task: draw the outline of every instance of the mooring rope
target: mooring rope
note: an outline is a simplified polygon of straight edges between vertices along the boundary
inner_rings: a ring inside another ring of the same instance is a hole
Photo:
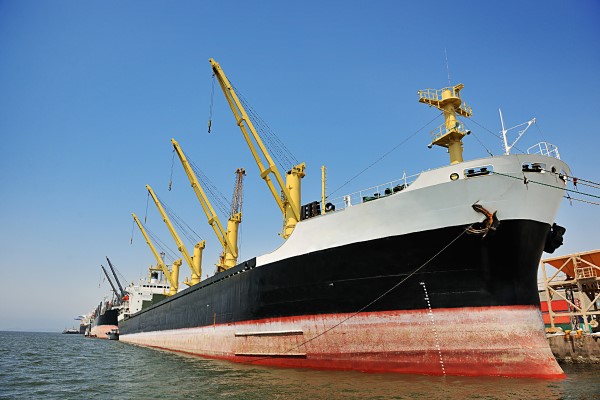
[[[600,199],[600,196],[595,195],[574,190],[561,187],[545,183],[532,180],[525,177],[523,178],[514,176],[493,171],[492,174],[498,175],[511,178],[522,181],[526,183],[533,183],[544,186],[550,187],[556,189],[563,190],[567,192],[575,193]]]

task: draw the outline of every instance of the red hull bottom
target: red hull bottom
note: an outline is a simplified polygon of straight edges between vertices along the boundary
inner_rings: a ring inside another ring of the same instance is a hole
[[[282,367],[351,370],[437,375],[530,377],[554,379],[566,376],[552,354],[544,334],[540,311],[532,306],[467,308],[361,313],[348,319],[353,314],[334,314],[276,318],[192,328],[121,335],[120,340],[134,344],[238,362]]]

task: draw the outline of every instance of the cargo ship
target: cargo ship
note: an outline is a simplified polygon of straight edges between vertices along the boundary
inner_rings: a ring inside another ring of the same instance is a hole
[[[103,272],[112,289],[112,295],[103,299],[97,307],[91,313],[89,319],[90,320],[89,329],[84,335],[104,339],[109,339],[109,333],[114,330],[118,329],[118,318],[121,313],[123,298],[126,293],[121,285],[110,259],[106,257],[114,279],[114,284],[104,266],[100,266]],[[116,282],[117,287],[114,286]]]
[[[304,175],[304,164],[289,169],[279,191],[272,189],[281,179],[266,151],[267,168],[259,160],[262,144],[251,120],[218,63],[211,59],[212,68],[249,146],[252,138],[259,144],[250,147],[263,177],[284,214],[283,245],[269,253],[229,265],[222,261],[218,273],[118,322],[122,342],[238,362],[272,366],[445,375],[477,375],[550,378],[565,377],[545,339],[537,289],[537,269],[543,251],[551,252],[562,243],[564,229],[554,223],[570,173],[555,147],[543,142],[525,154],[510,154],[508,143],[503,155],[463,161],[461,140],[469,133],[456,116],[470,117],[472,111],[461,99],[462,84],[437,90],[419,90],[419,101],[442,111],[446,122],[433,132],[430,145],[448,148],[451,163],[371,190],[341,197],[339,204],[326,198],[300,207],[300,180]],[[221,261],[236,255],[235,243],[225,243]]]
[[[114,299],[110,300],[104,299],[96,308],[92,313],[90,329],[88,336],[104,339],[108,339],[108,333],[112,330],[118,328],[118,320],[119,310],[118,306],[113,307],[115,304]]]

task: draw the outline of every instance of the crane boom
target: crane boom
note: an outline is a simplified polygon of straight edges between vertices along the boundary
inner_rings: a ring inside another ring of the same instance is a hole
[[[109,283],[119,302],[119,304],[122,300],[122,297],[117,291],[108,274],[105,268],[101,264],[101,267]]]
[[[148,185],[145,185],[148,191],[156,205],[162,217],[177,245],[179,251],[180,251],[191,270],[191,281],[187,281],[183,282],[191,286],[200,282],[202,270],[201,269],[201,263],[202,251],[205,247],[205,241],[198,242],[194,249],[194,257],[190,256],[185,246],[176,231],[158,198],[152,188]]]
[[[171,141],[184,169],[192,187],[197,197],[200,202],[209,224],[213,229],[216,236],[224,249],[217,266],[221,271],[232,267],[236,265],[238,256],[237,239],[237,227],[241,221],[241,212],[231,216],[228,221],[227,232],[223,227],[189,162],[186,157],[183,151],[176,140],[172,139]]]
[[[221,67],[212,57],[209,62],[236,120],[236,123],[239,127],[259,168],[261,178],[265,181],[271,193],[284,216],[284,228],[282,236],[285,240],[290,236],[295,226],[300,219],[301,187],[301,180],[305,175],[305,162],[295,166],[286,174],[286,184],[283,179],[248,115],[241,103],[236,93]],[[270,176],[272,174],[279,188],[278,192]],[[266,169],[263,163],[263,157],[269,166]],[[261,154],[256,150],[257,145]]]
[[[117,277],[115,270],[111,262],[107,256],[106,257],[107,261],[117,284],[119,288],[121,295],[121,297],[126,295],[126,294],[120,282]]]
[[[169,282],[170,285],[169,296],[177,293],[178,289],[178,282],[179,268],[182,262],[181,258],[177,260],[173,263],[172,272],[168,269],[149,237],[141,222],[135,214],[136,213],[131,213],[134,219],[144,237],[146,241],[157,261],[158,265]]]

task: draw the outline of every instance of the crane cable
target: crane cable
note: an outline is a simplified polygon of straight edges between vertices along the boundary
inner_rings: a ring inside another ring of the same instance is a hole
[[[135,220],[132,220],[132,230],[130,238],[130,245],[132,245],[133,241],[133,237],[135,226]]]
[[[185,220],[176,214],[170,206],[166,203],[157,195],[156,195],[159,202],[163,207],[167,215],[171,218],[172,222],[176,225],[187,239],[191,242],[197,241],[201,241],[202,237],[198,233],[193,230],[190,225],[185,222]]]
[[[147,232],[153,243],[155,243],[158,248],[166,255],[164,256],[168,256],[171,263],[175,260],[177,259],[176,253],[170,248],[152,231],[144,224],[143,225],[143,226]]]
[[[266,146],[281,168],[285,171],[291,170],[292,167],[299,164],[297,160],[283,142],[253,108],[237,88],[230,82],[233,90],[236,94],[244,109],[248,114],[248,116],[255,127],[260,137],[264,142]],[[214,98],[214,89],[216,76],[213,72],[210,100],[208,127],[208,133],[211,133]]]
[[[299,162],[290,150],[286,147],[284,143],[273,131],[260,115],[254,110],[250,104],[237,88],[232,84],[233,89],[237,94],[239,99],[255,127],[260,132],[260,136],[264,141],[267,147],[273,155],[279,165],[284,171],[288,171],[295,165],[299,164]]]
[[[222,214],[222,215],[228,216],[228,211],[231,207],[229,201],[218,189],[215,185],[201,169],[194,163],[192,159],[188,158],[188,161],[198,180],[203,189],[207,194],[212,204],[216,204],[217,207]]]
[[[148,222],[147,221],[148,208],[149,202],[150,194],[148,191],[147,196],[147,201],[145,213],[144,219],[144,223]]]
[[[174,167],[175,153],[175,149],[173,149],[172,152],[172,161],[170,174],[170,178],[168,187],[168,191],[171,191],[172,187],[173,173]]]
[[[211,133],[211,129],[213,112],[213,108],[214,92],[215,82],[216,78],[214,72],[212,75],[212,84],[210,98],[209,114],[208,125],[208,131],[209,135]]]

